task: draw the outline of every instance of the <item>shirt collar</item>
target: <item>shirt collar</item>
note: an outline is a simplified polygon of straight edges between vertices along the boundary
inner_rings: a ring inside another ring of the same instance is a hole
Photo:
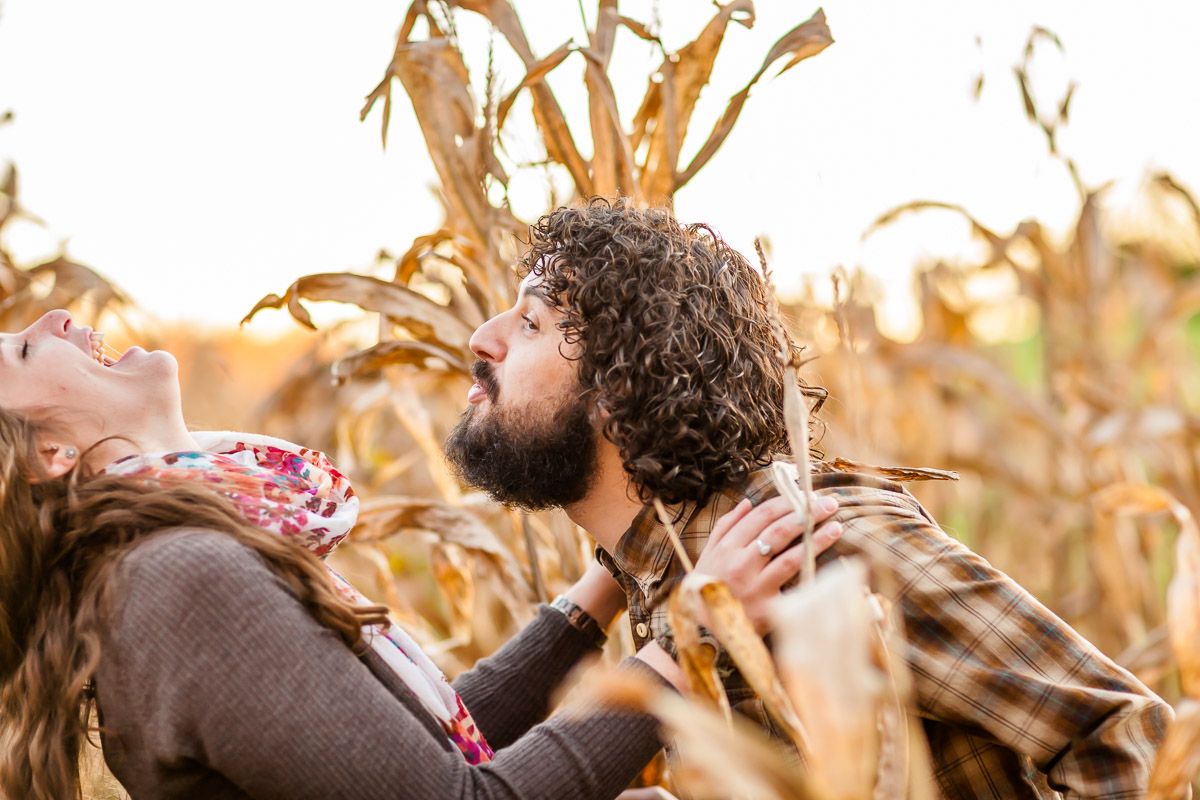
[[[647,597],[662,581],[674,555],[674,549],[669,536],[651,502],[642,507],[609,553],[597,546],[596,558],[625,587],[631,580]],[[701,512],[724,499],[723,510],[727,511],[743,497],[749,498],[755,505],[776,493],[769,469],[757,469],[739,483],[732,484],[717,492],[702,507],[693,502],[664,505],[676,531],[682,535],[700,522]],[[704,529],[702,538],[684,536],[684,545],[693,559],[697,558],[709,531]],[[715,519],[705,517],[704,525],[709,526]]]
[[[617,542],[608,558],[600,558],[601,562],[612,572],[620,571],[633,579],[645,594],[661,581],[675,551],[668,533],[652,503],[644,505],[634,518],[629,527]],[[665,506],[677,531],[684,530],[695,513],[696,504],[689,502]]]

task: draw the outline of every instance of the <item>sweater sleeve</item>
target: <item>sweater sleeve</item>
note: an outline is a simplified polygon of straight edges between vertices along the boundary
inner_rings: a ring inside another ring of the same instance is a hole
[[[478,662],[475,667],[459,676],[454,684],[468,710],[492,747],[498,749],[507,746],[550,712],[553,695],[570,670],[586,656],[600,653],[587,636],[572,626],[563,614],[543,605],[534,620],[493,655]]]
[[[101,705],[111,734],[139,742],[148,761],[142,768],[167,773],[180,763],[201,764],[251,798],[410,798],[414,800],[458,798],[614,798],[659,748],[654,720],[644,715],[602,710],[585,716],[562,715],[533,729],[487,764],[470,767],[445,737],[436,735],[426,712],[390,693],[338,638],[316,621],[254,553],[225,535],[205,530],[159,535],[127,556],[113,588],[118,604],[105,637],[107,668],[98,678]]]

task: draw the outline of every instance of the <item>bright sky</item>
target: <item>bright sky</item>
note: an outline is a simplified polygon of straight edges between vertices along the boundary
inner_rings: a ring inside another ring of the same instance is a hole
[[[144,0],[2,0],[0,21],[0,111],[12,109],[16,121],[0,129],[0,155],[19,166],[23,204],[47,222],[46,229],[16,229],[7,244],[27,263],[65,244],[69,255],[106,273],[159,319],[234,325],[262,294],[282,291],[296,276],[319,271],[369,270],[380,247],[396,253],[438,226],[441,212],[430,188],[436,177],[398,83],[387,152],[380,151],[379,110],[360,124],[361,100],[383,74],[406,3],[212,0],[201,5]],[[711,223],[748,253],[757,234],[771,241],[773,266],[785,287],[838,266],[864,267],[882,278],[894,299],[907,297],[909,269],[916,260],[963,252],[966,228],[946,215],[930,215],[863,241],[860,236],[876,215],[917,197],[964,204],[987,224],[1006,230],[1029,216],[1063,230],[1073,218],[1076,203],[1068,177],[1024,118],[1013,72],[1031,25],[1042,24],[1061,36],[1066,55],[1041,45],[1034,80],[1049,109],[1071,79],[1079,83],[1059,146],[1075,158],[1090,186],[1117,179],[1112,202],[1129,197],[1147,170],[1166,168],[1193,189],[1200,189],[1200,85],[1193,77],[1200,4],[1184,1],[1135,5],[1099,0],[986,3],[975,0],[830,0],[824,6],[836,44],[782,76],[760,82],[723,150],[676,199],[680,218]],[[684,151],[697,150],[730,94],[744,86],[775,39],[816,10],[816,4],[762,0],[754,30],[731,24],[712,84],[703,95]],[[518,10],[539,56],[569,39],[585,41],[577,3],[566,0],[516,0]],[[627,1],[621,13],[649,22],[657,9],[668,48],[681,46],[698,32],[714,8],[699,0]],[[648,45],[622,31],[613,73],[623,117],[631,117],[659,58]],[[550,81],[572,120],[584,120],[581,56],[573,55]],[[474,78],[481,83],[489,31],[472,14],[459,11],[459,32]],[[543,209],[546,191],[532,176],[512,184],[515,209],[528,217]],[[263,331],[287,324],[283,313],[261,315],[252,327]],[[499,54],[505,88],[522,77]],[[971,92],[980,72],[986,81],[978,103]],[[512,147],[521,150],[523,132],[514,130]]]

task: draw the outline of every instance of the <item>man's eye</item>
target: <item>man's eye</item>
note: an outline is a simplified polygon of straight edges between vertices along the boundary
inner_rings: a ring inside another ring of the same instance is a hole
[[[20,356],[23,361],[25,358],[26,360],[29,348],[29,344],[28,340],[24,340]]]
[[[535,331],[538,330],[538,326],[536,322],[529,316],[523,315],[522,318],[526,324],[525,323],[525,327],[529,330]]]

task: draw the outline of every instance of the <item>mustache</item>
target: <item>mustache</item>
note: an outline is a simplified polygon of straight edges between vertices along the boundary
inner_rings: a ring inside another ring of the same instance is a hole
[[[485,390],[488,398],[493,404],[497,401],[499,388],[495,377],[493,365],[489,362],[478,358],[471,365],[470,372],[472,379]]]

